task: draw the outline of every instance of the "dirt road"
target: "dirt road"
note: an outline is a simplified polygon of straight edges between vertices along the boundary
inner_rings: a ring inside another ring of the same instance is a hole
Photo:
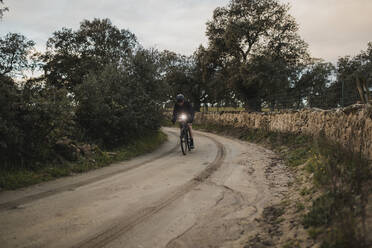
[[[169,141],[154,153],[85,174],[62,179],[17,191],[0,193],[0,247],[128,247],[132,248],[181,247],[203,248],[208,247],[243,247],[242,241],[244,237],[254,232],[257,225],[255,219],[261,215],[264,207],[278,202],[285,191],[288,179],[284,168],[271,151],[255,145],[206,133],[196,132],[196,150],[186,156],[182,156],[178,144],[178,130],[167,128],[163,130],[169,135]]]

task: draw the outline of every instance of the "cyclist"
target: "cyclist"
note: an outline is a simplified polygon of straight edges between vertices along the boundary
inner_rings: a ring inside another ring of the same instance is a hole
[[[185,100],[185,99],[184,95],[180,94],[176,96],[176,103],[174,107],[173,114],[172,123],[175,124],[177,116],[182,113],[186,114],[188,116],[188,120],[187,120],[190,130],[191,142],[190,147],[191,145],[191,149],[194,149],[194,144],[192,130],[192,123],[194,119],[194,115],[195,113],[193,108],[189,102]]]

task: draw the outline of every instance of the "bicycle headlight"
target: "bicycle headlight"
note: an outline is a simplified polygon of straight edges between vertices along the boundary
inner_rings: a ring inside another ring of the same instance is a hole
[[[180,117],[180,118],[182,121],[186,121],[187,120],[187,116],[184,114],[183,113]]]

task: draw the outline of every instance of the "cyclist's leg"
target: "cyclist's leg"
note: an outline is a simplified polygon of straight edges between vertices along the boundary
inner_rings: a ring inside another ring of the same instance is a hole
[[[192,123],[188,123],[190,136],[191,143],[190,146],[191,144],[191,149],[194,149],[194,143],[193,136],[192,127]]]
[[[188,123],[189,128],[190,132],[190,138],[193,139],[192,125],[192,123]]]

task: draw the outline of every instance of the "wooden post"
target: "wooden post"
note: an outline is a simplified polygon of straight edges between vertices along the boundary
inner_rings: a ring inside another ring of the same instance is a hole
[[[364,77],[364,79],[362,79],[362,89],[364,90],[365,98],[367,104],[369,103],[371,99],[370,94],[370,92],[367,86],[367,81]]]
[[[366,99],[367,100],[365,97],[365,93],[362,86],[360,78],[357,75],[356,80],[356,84],[361,100],[363,104],[366,104],[367,103]]]

